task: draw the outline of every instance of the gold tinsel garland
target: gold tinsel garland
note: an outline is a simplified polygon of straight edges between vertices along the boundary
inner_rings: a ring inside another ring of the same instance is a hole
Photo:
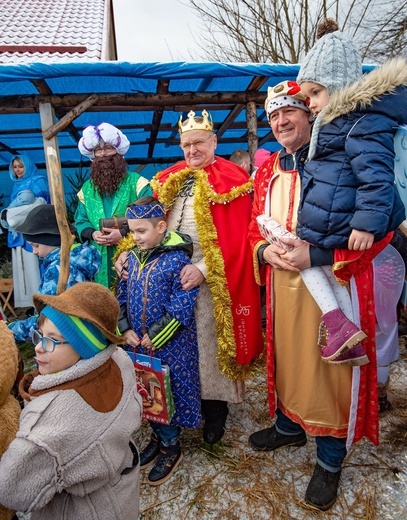
[[[113,264],[116,262],[121,253],[129,251],[135,247],[135,243],[131,232],[130,232],[120,240],[117,246],[117,248],[112,259]]]
[[[209,183],[207,173],[202,169],[195,170],[191,168],[185,168],[169,175],[163,185],[159,180],[160,172],[154,176],[150,183],[153,191],[159,195],[159,200],[163,203],[167,210],[171,207],[177,195],[185,183],[188,177],[192,175],[196,178],[197,182],[202,182],[205,186],[205,193],[207,197],[207,202],[212,203],[225,204],[232,201],[239,196],[244,195],[253,191],[253,179],[250,179],[242,185],[232,188],[228,193],[220,194],[215,192]]]
[[[129,233],[118,242],[117,248],[112,258],[112,270],[115,271],[116,275],[111,287],[112,292],[115,294],[118,281],[118,276],[114,266],[120,254],[124,252],[128,252],[135,247],[135,243],[131,233]]]
[[[236,359],[236,345],[233,325],[232,304],[229,292],[227,288],[223,256],[217,242],[218,237],[216,228],[210,215],[210,203],[225,204],[251,191],[253,184],[252,180],[238,187],[233,187],[228,193],[219,194],[214,191],[208,181],[207,173],[202,169],[196,170],[186,168],[170,175],[163,185],[161,184],[156,175],[151,182],[151,186],[161,202],[167,209],[171,208],[177,196],[189,176],[193,176],[195,180],[194,212],[199,240],[208,270],[206,281],[210,289],[212,299],[216,329],[218,348],[217,358],[221,372],[232,380],[242,379],[248,376],[251,370],[250,366],[237,364]]]

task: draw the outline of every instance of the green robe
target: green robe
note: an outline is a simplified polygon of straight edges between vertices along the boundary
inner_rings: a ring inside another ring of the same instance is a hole
[[[128,172],[125,178],[115,193],[113,197],[101,197],[95,188],[91,180],[86,181],[78,194],[79,203],[75,215],[75,227],[81,240],[82,231],[88,228],[99,230],[99,220],[102,218],[110,218],[114,216],[121,217],[125,216],[125,212],[128,205],[142,197],[152,195],[152,191],[149,184],[148,180],[135,172]],[[112,258],[116,250],[116,246],[109,247],[98,245],[95,241],[90,242],[100,251],[102,258],[102,263],[100,271],[95,277],[95,281],[107,287],[111,286],[114,276],[113,269]]]

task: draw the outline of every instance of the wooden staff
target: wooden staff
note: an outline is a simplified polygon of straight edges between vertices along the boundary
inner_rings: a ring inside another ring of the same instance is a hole
[[[69,277],[70,267],[70,251],[74,238],[71,232],[66,216],[66,210],[64,193],[61,167],[57,157],[56,150],[51,146],[47,146],[47,160],[49,167],[49,172],[50,188],[52,196],[52,200],[55,208],[56,217],[61,239],[60,264],[60,271],[57,289],[57,294],[60,294],[66,290],[67,282]]]

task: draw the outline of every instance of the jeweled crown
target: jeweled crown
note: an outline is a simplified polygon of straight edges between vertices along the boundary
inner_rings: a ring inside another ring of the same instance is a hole
[[[178,123],[179,133],[182,134],[188,131],[195,130],[201,130],[213,132],[213,127],[212,116],[204,109],[202,112],[202,117],[196,116],[194,111],[191,110],[188,114],[188,119],[182,122],[182,113]]]

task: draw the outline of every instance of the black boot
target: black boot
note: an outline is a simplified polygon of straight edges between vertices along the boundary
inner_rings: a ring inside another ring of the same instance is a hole
[[[250,435],[249,439],[249,443],[255,450],[262,451],[272,451],[287,446],[292,446],[299,447],[305,445],[307,441],[306,433],[303,431],[295,435],[285,435],[278,432],[275,425],[273,426],[256,432]]]
[[[203,432],[203,438],[206,443],[212,445],[220,441],[224,434],[226,420],[228,413],[228,406],[226,401],[216,400],[202,400],[202,410],[205,421]]]
[[[337,497],[337,493],[341,472],[331,472],[323,468],[318,464],[316,464],[313,475],[306,490],[305,499],[306,503],[320,510],[325,511],[331,508],[335,502]]]
[[[150,441],[146,447],[141,451],[140,456],[140,469],[144,468],[148,466],[156,459],[160,452],[160,441],[153,432]]]
[[[152,485],[157,486],[168,480],[182,459],[183,455],[181,450],[179,440],[174,445],[166,446],[160,445],[160,452],[148,476],[148,482]]]

